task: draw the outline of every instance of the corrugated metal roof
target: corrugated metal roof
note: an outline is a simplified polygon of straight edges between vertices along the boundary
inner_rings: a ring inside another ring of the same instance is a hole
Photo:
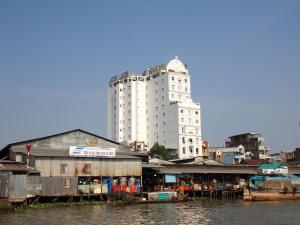
[[[176,174],[181,173],[209,173],[228,174],[254,174],[258,173],[255,166],[244,166],[222,165],[209,165],[189,164],[178,164],[174,165],[167,165],[161,168],[159,168],[160,173],[172,173]]]
[[[8,162],[7,160],[6,162],[2,161],[0,163],[0,171],[10,171],[23,172],[27,172],[27,168],[25,164],[23,163],[14,162],[10,161]]]
[[[215,160],[205,160],[201,161],[197,161],[185,163],[182,164],[187,164],[191,165],[195,164],[193,165],[217,165],[215,166],[220,165],[224,165],[224,163],[219,162]]]
[[[172,162],[156,158],[153,158],[149,160],[149,163],[154,164],[162,165],[167,164],[175,164]]]
[[[155,169],[159,168],[163,168],[165,166],[150,163],[142,163],[142,168],[151,168]]]
[[[30,151],[30,155],[32,155],[38,157],[62,157],[81,158],[79,157],[73,157],[69,156],[69,150],[67,149],[54,149],[56,150],[50,149],[38,149],[32,148]],[[126,152],[116,151],[116,156],[112,158],[123,159],[138,159],[140,158],[129,154]],[[27,153],[26,149],[22,148],[14,147],[10,150],[13,152],[18,153],[28,154]],[[81,157],[84,158],[92,158],[90,157]]]
[[[0,163],[0,171],[4,171],[21,172],[27,172],[27,166],[26,164],[22,162],[18,162],[5,160],[1,160]],[[33,167],[30,166],[28,172],[31,173],[41,173]]]
[[[30,143],[39,141],[55,137],[59,136],[64,135],[75,132],[80,132],[96,137],[112,143],[115,144],[119,145],[120,149],[121,149],[124,151],[130,151],[130,147],[126,146],[112,140],[110,140],[101,136],[91,133],[81,129],[76,129],[72,130],[64,132],[46,136],[38,138],[32,139],[27,140],[13,143],[9,144],[2,149],[0,151],[0,159],[4,157],[7,157],[9,149],[13,146],[25,144],[29,144]]]

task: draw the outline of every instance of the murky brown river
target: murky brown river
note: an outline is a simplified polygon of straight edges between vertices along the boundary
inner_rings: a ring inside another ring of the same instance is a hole
[[[115,206],[101,205],[52,207],[45,209],[32,209],[21,212],[8,212],[0,211],[0,224],[23,224],[79,224],[116,224],[120,225],[141,224],[192,224],[221,225],[269,225],[278,224],[287,225],[300,224],[300,201],[295,202],[291,201],[283,202],[250,202],[236,201],[232,202],[226,201],[206,201],[204,202],[191,202],[179,203],[151,204],[137,205]]]

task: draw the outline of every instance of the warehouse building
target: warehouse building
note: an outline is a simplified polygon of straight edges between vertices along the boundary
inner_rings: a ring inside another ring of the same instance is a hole
[[[132,152],[129,147],[88,132],[80,129],[69,131],[40,138],[14,143],[8,145],[0,151],[0,159],[19,163],[26,168],[33,168],[40,174],[39,179],[39,185],[36,185],[40,192],[35,195],[44,196],[68,196],[97,195],[106,194],[121,189],[128,192],[136,192],[140,191],[140,185],[142,178],[142,157],[146,157],[144,154]],[[30,146],[30,150],[28,155],[28,146]],[[26,163],[28,158],[28,167],[26,167]],[[26,196],[29,197],[29,192]]]

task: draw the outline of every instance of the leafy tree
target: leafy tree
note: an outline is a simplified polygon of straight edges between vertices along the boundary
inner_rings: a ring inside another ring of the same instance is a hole
[[[165,160],[170,160],[172,158],[170,152],[166,149],[164,145],[160,145],[157,143],[155,143],[150,150],[150,156],[154,158],[159,158]]]

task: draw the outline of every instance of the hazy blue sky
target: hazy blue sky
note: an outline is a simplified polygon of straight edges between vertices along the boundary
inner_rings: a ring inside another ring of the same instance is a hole
[[[192,82],[192,96],[195,101],[200,101],[202,109],[202,130],[203,138],[208,140],[212,146],[223,145],[225,139],[229,136],[243,132],[258,132],[264,136],[266,144],[275,152],[300,146],[300,64],[300,0],[218,1],[137,1],[77,1],[73,0],[39,1],[28,1],[0,0],[0,148],[10,143],[43,136],[78,128],[106,136],[106,88],[110,77],[129,69],[141,74],[146,67],[167,62],[176,56],[189,65]]]

